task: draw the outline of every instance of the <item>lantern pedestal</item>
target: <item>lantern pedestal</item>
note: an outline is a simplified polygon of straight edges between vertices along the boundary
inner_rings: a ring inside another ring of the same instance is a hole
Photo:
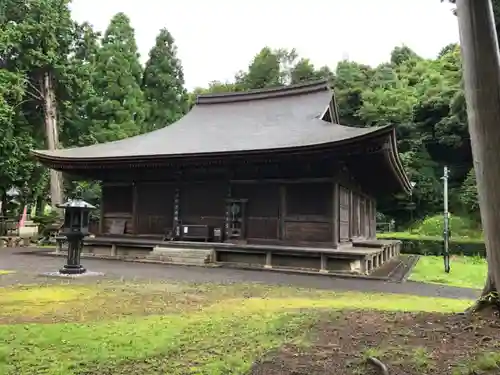
[[[82,192],[78,187],[75,199],[69,199],[66,203],[58,205],[58,207],[64,209],[64,221],[62,235],[66,236],[68,245],[67,263],[57,272],[51,272],[43,274],[44,276],[57,277],[72,278],[88,276],[101,276],[104,274],[97,272],[89,272],[82,266],[80,262],[83,240],[84,236],[89,234],[90,211],[96,208],[81,198]]]
[[[67,261],[65,265],[58,271],[62,274],[71,275],[76,275],[85,273],[86,269],[81,265],[80,260],[81,256],[82,242],[84,235],[80,232],[75,232],[71,233],[65,233],[68,241],[68,250]]]

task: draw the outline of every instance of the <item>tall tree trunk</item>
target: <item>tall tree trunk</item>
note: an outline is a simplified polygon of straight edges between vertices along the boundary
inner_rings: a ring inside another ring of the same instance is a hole
[[[54,88],[52,82],[52,77],[49,72],[45,72],[43,75],[41,84],[44,107],[44,117],[46,140],[48,150],[56,150],[59,146],[59,140],[57,122],[57,112]],[[50,172],[50,187],[51,205],[55,207],[63,202],[62,177],[61,173],[51,169]]]
[[[7,193],[4,189],[1,194],[0,196],[1,200],[0,207],[0,216],[6,216],[7,210],[7,206],[8,200]]]
[[[487,259],[488,263],[488,276],[483,293],[483,297],[495,291],[500,282],[500,153],[499,149],[500,141],[500,66],[499,47],[495,27],[491,0],[456,0],[461,44],[463,75],[473,158],[477,182],[482,223],[484,229]]]

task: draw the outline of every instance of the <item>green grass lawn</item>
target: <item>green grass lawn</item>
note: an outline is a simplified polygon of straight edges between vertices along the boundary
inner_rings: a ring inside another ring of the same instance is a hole
[[[148,284],[107,282],[93,285],[31,285],[0,289],[0,374],[16,375],[39,374],[61,375],[124,374],[244,374],[254,361],[265,353],[286,343],[308,346],[308,334],[320,315],[331,314],[333,320],[341,309],[363,309],[397,311],[458,312],[467,307],[470,301],[395,295],[351,293],[341,293],[254,284],[234,284],[228,285],[164,283]]]
[[[410,277],[410,280],[447,285],[480,289],[484,286],[487,273],[487,264],[485,258],[475,257],[451,256],[450,263],[450,274],[444,273],[444,268],[443,257],[431,256],[421,256]]]

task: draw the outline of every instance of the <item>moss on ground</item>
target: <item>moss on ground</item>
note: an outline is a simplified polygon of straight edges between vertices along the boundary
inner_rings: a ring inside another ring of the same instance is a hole
[[[29,286],[5,288],[0,290],[0,332],[0,374],[49,374],[53,375],[90,374],[206,374],[245,373],[254,361],[266,352],[289,342],[299,345],[307,344],[308,333],[320,314],[343,309],[362,309],[400,311],[429,311],[452,312],[461,311],[469,305],[469,301],[396,295],[352,293],[341,293],[254,284],[233,284],[229,285],[164,283],[144,284],[114,282],[91,285],[75,285]]]

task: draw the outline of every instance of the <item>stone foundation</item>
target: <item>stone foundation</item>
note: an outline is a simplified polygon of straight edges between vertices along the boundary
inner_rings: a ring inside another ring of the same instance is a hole
[[[241,245],[222,243],[176,242],[153,243],[145,241],[128,242],[118,239],[114,241],[107,239],[100,243],[96,240],[84,245],[83,255],[115,259],[132,259],[156,261],[175,264],[194,265],[225,264],[248,267],[260,267],[266,269],[285,269],[308,270],[323,273],[338,273],[368,275],[393,258],[399,256],[401,241],[374,240],[368,241],[357,241],[341,246],[336,249],[327,249],[283,246]]]

